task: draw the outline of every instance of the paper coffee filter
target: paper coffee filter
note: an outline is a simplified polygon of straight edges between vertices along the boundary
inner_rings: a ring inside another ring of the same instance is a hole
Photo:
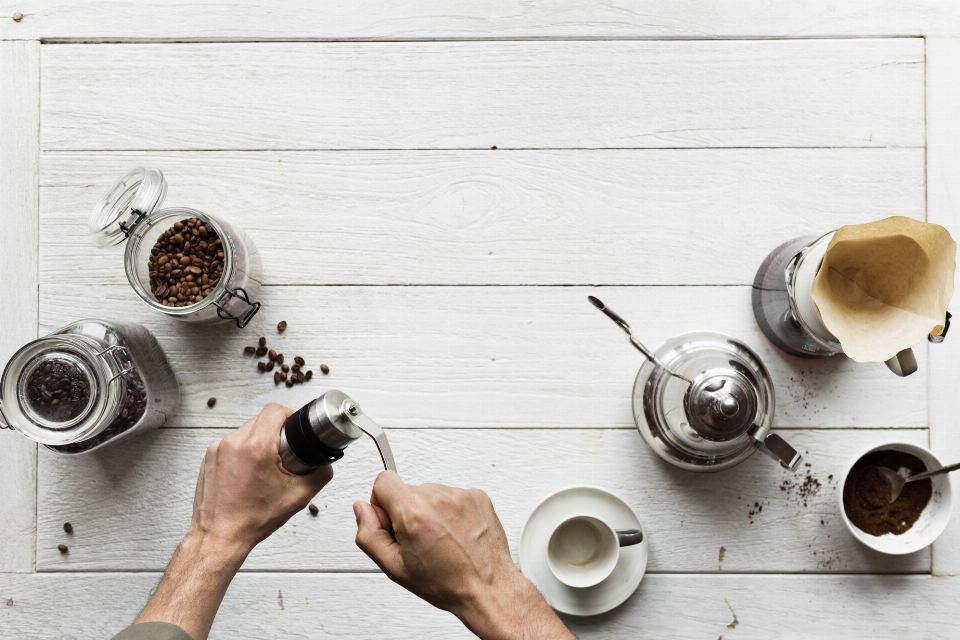
[[[881,362],[918,343],[928,334],[939,335],[943,330],[947,309],[953,293],[956,264],[956,244],[944,227],[900,216],[896,216],[875,222],[841,227],[832,237],[811,289],[811,295],[825,327],[838,339],[846,355],[858,362]]]

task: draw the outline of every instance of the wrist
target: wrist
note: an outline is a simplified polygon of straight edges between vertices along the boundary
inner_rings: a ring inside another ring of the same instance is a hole
[[[237,572],[252,549],[251,546],[241,541],[216,536],[207,532],[203,532],[191,527],[187,534],[180,543],[178,550],[188,556],[202,562],[210,569]]]
[[[566,637],[573,638],[563,624],[535,586],[516,567],[512,566],[500,580],[467,598],[454,613],[467,627],[483,640],[555,640]]]

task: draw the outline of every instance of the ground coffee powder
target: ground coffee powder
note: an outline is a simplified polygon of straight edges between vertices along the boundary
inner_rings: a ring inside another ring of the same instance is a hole
[[[900,535],[912,528],[932,496],[932,483],[930,479],[907,483],[897,501],[890,503],[890,487],[877,472],[876,467],[885,467],[897,472],[901,466],[909,469],[911,475],[927,471],[925,464],[918,457],[902,452],[889,450],[872,452],[863,457],[853,466],[844,486],[843,493],[844,510],[851,522],[866,533],[877,536],[889,533]]]

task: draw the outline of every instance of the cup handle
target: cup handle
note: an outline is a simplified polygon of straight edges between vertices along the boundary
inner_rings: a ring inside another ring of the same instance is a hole
[[[899,377],[906,377],[917,371],[918,365],[914,354],[911,348],[907,348],[897,353],[895,356],[885,361],[886,366]]]
[[[619,542],[619,546],[622,547],[632,546],[641,543],[643,540],[643,532],[638,529],[616,529],[615,531]]]

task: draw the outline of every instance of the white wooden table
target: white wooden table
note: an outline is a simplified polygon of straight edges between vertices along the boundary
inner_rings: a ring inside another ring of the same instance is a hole
[[[950,1],[814,0],[798,3],[649,0],[310,2],[275,3],[81,0],[0,0],[0,363],[23,343],[82,316],[133,319],[155,330],[182,380],[183,408],[162,430],[105,454],[64,460],[9,432],[0,432],[0,638],[106,638],[129,622],[146,599],[188,522],[196,472],[204,447],[272,400],[296,407],[331,386],[352,394],[389,433],[405,479],[485,488],[492,496],[514,547],[528,511],[547,493],[569,484],[596,484],[622,495],[640,513],[651,539],[649,570],[635,596],[609,615],[567,622],[583,638],[950,638],[960,623],[960,524],[957,517],[934,547],[906,557],[882,557],[855,543],[841,522],[834,479],[857,449],[893,438],[928,445],[945,460],[959,459],[960,337],[920,351],[921,371],[901,381],[879,364],[811,363],[785,357],[764,340],[751,314],[750,283],[763,256],[787,238],[897,214],[938,222],[960,238],[960,3]],[[392,585],[355,547],[351,501],[366,497],[378,465],[371,444],[357,443],[317,502],[321,516],[299,515],[254,552],[228,594],[212,634],[216,638],[468,638],[457,622]],[[803,453],[822,488],[805,499],[780,487],[790,477],[762,455],[719,475],[689,475],[658,462],[633,428],[629,395],[640,358],[584,298],[597,291],[654,345],[681,331],[710,328],[737,336],[759,352],[774,376],[778,397],[775,425]],[[125,282],[120,253],[96,251],[87,234],[87,213],[109,183],[136,164],[161,168],[170,183],[167,204],[191,206],[235,220],[254,237],[265,262],[264,310],[247,330],[184,327],[148,311]],[[276,388],[242,359],[241,349],[260,335],[333,371],[310,385]],[[291,326],[281,338],[273,327],[283,318]]]

